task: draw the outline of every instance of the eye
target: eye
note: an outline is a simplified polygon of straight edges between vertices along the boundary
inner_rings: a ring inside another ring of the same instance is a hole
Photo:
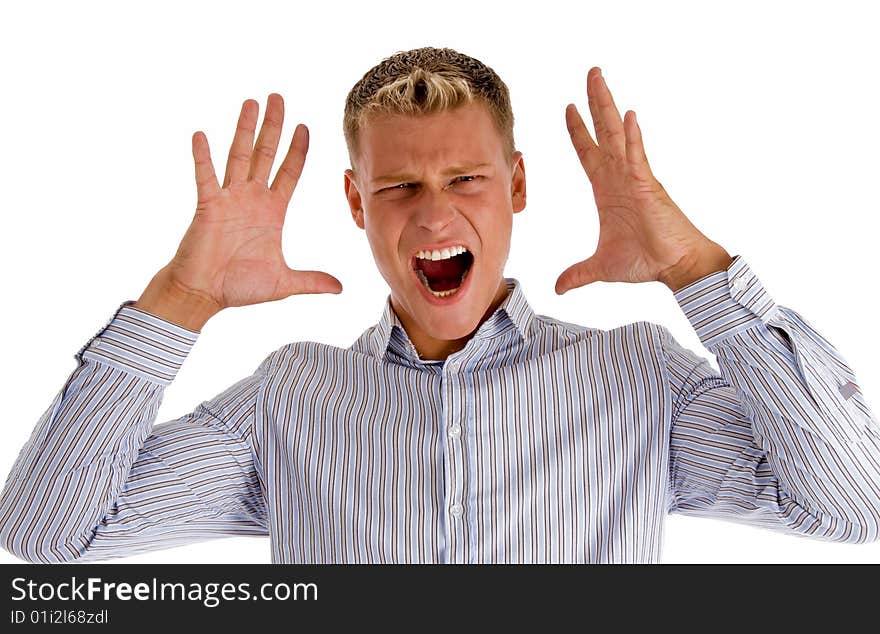
[[[387,187],[377,190],[376,194],[377,193],[385,193],[398,191],[402,191],[412,189],[417,185],[413,183],[401,183],[394,186]]]
[[[391,187],[386,188],[384,191],[394,192],[395,191],[403,191],[415,189],[418,185],[414,183],[401,183]]]
[[[484,178],[483,176],[475,175],[464,175],[454,178],[450,183],[450,185],[455,185],[471,183],[477,182],[480,179]]]

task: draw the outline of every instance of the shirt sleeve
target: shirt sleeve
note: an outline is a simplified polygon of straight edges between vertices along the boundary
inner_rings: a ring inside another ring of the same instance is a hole
[[[266,358],[252,375],[241,380],[179,419],[154,425],[165,387],[171,383],[200,334],[130,306],[133,300],[122,303],[110,321],[75,354],[78,365],[41,418],[15,461],[0,498],[0,545],[23,560],[44,563],[103,560],[232,535],[268,535],[267,515],[260,475],[255,465],[252,435],[257,400],[275,353]]]
[[[705,359],[680,346],[665,327],[660,329],[671,387],[673,406],[670,436],[669,511],[692,516],[714,517],[829,541],[856,543],[875,541],[880,533],[880,427],[871,413],[852,370],[836,349],[795,311],[775,303],[742,257],[736,255],[727,270],[712,273],[673,293],[704,346],[716,356],[720,374]]]

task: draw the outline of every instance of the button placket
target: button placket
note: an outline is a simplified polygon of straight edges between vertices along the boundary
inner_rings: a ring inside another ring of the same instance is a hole
[[[464,463],[461,443],[462,429],[460,422],[462,414],[461,377],[458,373],[459,365],[454,359],[450,364],[448,360],[443,369],[444,395],[445,400],[444,415],[444,428],[446,432],[447,476],[447,511],[449,543],[449,563],[464,563],[467,557],[462,518],[464,511],[462,495],[464,488]]]

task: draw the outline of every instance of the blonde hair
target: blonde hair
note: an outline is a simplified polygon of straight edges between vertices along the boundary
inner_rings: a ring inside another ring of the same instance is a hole
[[[372,68],[355,84],[347,96],[344,113],[343,130],[352,166],[359,149],[359,133],[368,117],[375,113],[413,115],[433,114],[477,101],[486,105],[502,137],[509,162],[515,150],[513,134],[514,120],[507,86],[493,70],[478,60],[448,48],[424,47],[395,53]]]

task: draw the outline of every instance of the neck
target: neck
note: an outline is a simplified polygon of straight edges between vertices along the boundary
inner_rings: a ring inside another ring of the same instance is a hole
[[[464,348],[467,343],[479,328],[497,309],[507,296],[508,292],[503,277],[495,296],[473,331],[461,338],[449,340],[434,338],[417,326],[410,316],[403,311],[392,305],[410,340],[413,344],[421,360],[444,360],[452,354]]]

